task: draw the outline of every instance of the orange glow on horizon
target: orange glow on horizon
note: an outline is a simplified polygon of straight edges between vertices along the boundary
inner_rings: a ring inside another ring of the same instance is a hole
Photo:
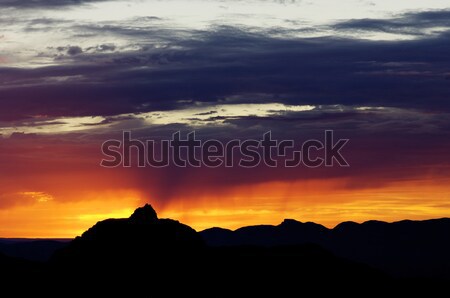
[[[311,221],[332,227],[343,221],[355,221],[360,222],[373,219],[388,221],[395,221],[405,219],[426,219],[450,216],[450,186],[444,183],[438,184],[426,180],[394,183],[381,188],[351,189],[345,187],[345,180],[310,180],[293,182],[274,182],[237,187],[220,194],[207,195],[191,198],[174,199],[163,205],[152,203],[160,218],[173,218],[200,230],[216,226],[233,229],[248,225],[263,224],[278,224],[285,218],[291,218],[301,221]],[[120,218],[129,217],[133,210],[145,202],[142,193],[132,190],[124,190],[101,194],[90,194],[80,201],[60,201],[49,194],[38,192],[28,192],[22,195],[30,197],[33,201],[27,205],[16,205],[0,210],[0,237],[21,238],[71,238],[79,235],[98,221],[108,218]]]
[[[450,186],[432,183],[428,181],[411,181],[392,184],[381,188],[347,189],[341,185],[346,182],[342,180],[314,180],[289,183],[283,182],[269,183],[238,189],[227,198],[226,204],[221,202],[219,198],[213,203],[206,199],[197,199],[198,205],[188,205],[181,202],[175,202],[163,212],[165,216],[178,219],[183,222],[189,224],[197,230],[201,230],[215,226],[232,229],[248,225],[269,224],[277,225],[287,218],[295,219],[303,222],[312,221],[331,228],[344,221],[363,222],[369,220],[395,221],[407,219],[416,220],[446,217],[450,217]]]
[[[43,200],[39,197],[34,197],[35,201],[30,204],[13,206],[7,209],[0,209],[0,237],[9,238],[72,238],[81,234],[97,222],[109,218],[120,218],[129,217],[136,207],[140,206],[139,194],[133,191],[125,190],[126,191],[117,192],[115,197],[110,193],[103,194],[105,196],[88,195],[84,200],[80,201],[59,202],[55,199],[49,200]],[[29,196],[36,196],[34,193]]]

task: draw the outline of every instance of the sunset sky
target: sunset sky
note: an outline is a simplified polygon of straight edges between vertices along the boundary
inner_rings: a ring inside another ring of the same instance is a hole
[[[0,237],[70,238],[80,234],[99,220],[111,217],[128,217],[136,207],[150,202],[161,217],[174,218],[198,230],[218,226],[232,229],[251,224],[278,224],[285,218],[316,222],[331,227],[342,221],[424,219],[450,216],[450,6],[449,0],[340,0],[283,1],[257,0],[138,0],[116,1],[60,0],[0,0]],[[321,139],[325,130],[334,130],[335,137],[350,139],[343,152],[350,167],[288,168],[259,166],[255,168],[175,168],[101,167],[101,144],[109,139],[120,139],[124,130],[131,131],[135,139],[168,139],[177,130],[187,133],[195,130],[198,138],[221,140],[259,138],[269,130],[277,140],[292,139],[301,142],[311,138]]]

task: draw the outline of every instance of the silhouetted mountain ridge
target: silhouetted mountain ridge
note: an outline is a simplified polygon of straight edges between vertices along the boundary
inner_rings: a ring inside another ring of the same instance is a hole
[[[329,286],[336,293],[354,294],[360,296],[360,288],[370,289],[372,295],[380,295],[388,291],[393,291],[417,293],[417,289],[425,289],[428,294],[430,287],[446,285],[440,282],[422,279],[413,281],[393,279],[381,271],[356,261],[355,257],[339,257],[339,248],[350,255],[361,249],[369,257],[374,249],[380,253],[377,265],[389,259],[391,252],[396,257],[404,247],[388,246],[405,237],[415,243],[421,239],[413,239],[411,227],[423,237],[424,232],[433,240],[436,235],[428,231],[437,225],[442,233],[442,222],[438,220],[423,224],[408,221],[398,224],[371,222],[360,224],[346,222],[332,230],[311,222],[303,223],[289,218],[277,226],[267,225],[244,227],[234,231],[218,228],[209,229],[199,233],[188,226],[172,219],[159,219],[151,206],[147,205],[136,210],[128,219],[109,219],[99,222],[55,253],[49,263],[40,265],[0,255],[0,264],[6,269],[7,277],[12,281],[19,279],[28,284],[32,282],[45,290],[52,288],[54,284],[66,289],[77,289],[81,293],[93,289],[104,293],[117,294],[118,289],[140,293],[145,292],[152,296],[194,295],[198,297],[228,297],[232,296],[289,297],[294,293],[314,291],[317,295],[329,293]],[[409,246],[411,251],[423,253],[421,246]],[[436,249],[434,242],[429,242],[431,249]],[[438,255],[442,255],[447,247],[443,247]]]
[[[78,265],[88,263],[101,263],[110,262],[113,258],[117,262],[127,263],[148,257],[153,253],[158,253],[170,251],[179,254],[183,254],[189,251],[202,248],[204,243],[201,237],[194,229],[175,220],[169,219],[158,219],[156,213],[152,207],[148,204],[143,207],[138,208],[129,218],[121,219],[107,219],[99,222],[85,232],[79,237],[77,237],[67,246],[61,249],[55,253],[52,259],[53,263],[63,263],[67,261]]]
[[[318,244],[339,256],[366,263],[399,276],[421,276],[450,278],[450,257],[448,253],[450,249],[450,218],[445,218],[419,221],[405,220],[391,223],[373,220],[361,223],[349,222],[342,222],[331,230],[321,225],[309,222],[304,223],[291,219],[287,219],[277,226],[266,225],[243,227],[234,231],[215,228],[199,232],[208,245],[213,246],[231,246],[254,245],[262,246],[299,245],[310,243]]]

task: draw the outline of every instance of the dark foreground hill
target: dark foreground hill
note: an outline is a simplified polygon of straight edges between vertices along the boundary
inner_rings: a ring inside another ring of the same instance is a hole
[[[211,246],[233,246],[252,245],[263,246],[298,245],[309,243],[317,244],[339,256],[356,261],[368,264],[374,268],[378,268],[395,276],[404,277],[425,277],[450,279],[450,219],[445,218],[436,220],[414,221],[402,221],[391,223],[376,221],[370,221],[360,224],[352,222],[345,222],[340,224],[333,229],[328,229],[323,226],[310,222],[304,223],[293,220],[286,220],[278,226],[252,226],[241,228],[235,231],[217,228],[213,228],[200,232],[207,244]]]
[[[285,222],[281,235],[278,227],[250,227],[235,232],[215,229],[199,233],[185,225],[171,219],[159,219],[151,206],[147,205],[137,209],[131,217],[126,219],[109,219],[98,223],[64,247],[56,251],[48,263],[38,264],[0,255],[0,286],[4,289],[13,286],[16,292],[29,291],[60,294],[64,290],[72,294],[95,293],[133,296],[158,297],[187,296],[206,297],[296,297],[305,295],[340,294],[359,296],[380,296],[388,293],[425,293],[429,296],[433,291],[445,289],[446,281],[422,279],[397,279],[362,263],[339,257],[316,244],[305,243],[310,241],[288,241],[290,236],[302,230],[306,239],[321,239],[329,233],[325,228],[311,224],[306,225],[292,221]],[[222,232],[233,239],[233,246],[215,246],[206,244],[226,244]],[[25,286],[17,287],[17,282]],[[216,242],[211,243],[212,235]]]

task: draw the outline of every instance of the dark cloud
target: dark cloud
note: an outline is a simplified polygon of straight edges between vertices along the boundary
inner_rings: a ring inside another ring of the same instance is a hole
[[[82,47],[76,46],[69,46],[67,50],[67,54],[71,56],[74,56],[82,53],[84,51],[80,48]]]
[[[207,111],[209,112],[205,112],[194,114],[198,116],[203,116],[208,115],[217,114],[217,111]]]
[[[70,21],[61,19],[49,18],[39,18],[28,21],[28,23],[30,26],[39,25],[59,25],[63,23],[70,23]]]
[[[108,115],[179,107],[179,100],[214,102],[233,97],[234,102],[259,102],[274,101],[295,104],[332,104],[390,106],[448,110],[445,100],[450,95],[445,73],[449,65],[446,49],[450,44],[447,35],[437,39],[408,42],[377,43],[349,41],[317,40],[311,43],[305,42],[258,39],[240,49],[231,44],[218,45],[219,40],[198,42],[197,47],[187,51],[169,50],[155,53],[111,54],[112,63],[101,65],[91,65],[87,62],[66,66],[57,66],[38,69],[0,69],[5,85],[0,91],[3,104],[11,109],[0,114],[2,120],[25,117],[35,114],[43,114],[55,116]],[[66,50],[72,55],[82,52],[78,46]],[[49,79],[67,76],[68,80],[53,82]],[[393,61],[404,66],[393,66],[389,64]],[[421,65],[407,64],[419,61],[425,63]]]
[[[137,43],[134,50],[117,50],[113,44],[101,44],[95,49],[82,49],[78,46],[64,46],[57,49],[69,55],[57,56],[65,61],[60,65],[30,69],[20,68],[0,68],[1,77],[0,92],[1,104],[9,109],[0,109],[0,120],[8,121],[26,118],[35,115],[46,115],[51,117],[70,116],[113,115],[182,108],[197,103],[236,103],[279,102],[294,104],[360,106],[381,106],[417,109],[427,111],[450,112],[450,105],[447,100],[450,95],[448,80],[450,37],[448,32],[409,41],[371,41],[328,37],[314,38],[275,38],[265,32],[250,32],[234,27],[219,27],[206,31],[181,31],[165,29],[111,26],[97,26],[90,29],[111,34],[138,36],[141,42]],[[403,19],[426,20],[434,16],[443,23],[448,12],[430,12],[409,15]]]
[[[396,18],[386,19],[358,19],[346,21],[335,25],[334,28],[340,30],[357,30],[372,31],[403,34],[420,35],[424,35],[423,29],[438,28],[440,29],[445,28],[450,29],[450,10],[440,10],[438,11],[428,11],[416,13],[408,13]]]

